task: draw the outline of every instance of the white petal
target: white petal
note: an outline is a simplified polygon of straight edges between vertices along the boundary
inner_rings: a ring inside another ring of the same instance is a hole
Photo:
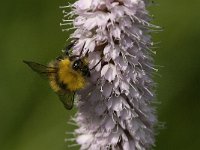
[[[89,30],[93,29],[96,25],[97,26],[96,18],[90,18],[85,21],[84,28],[85,28]]]
[[[124,142],[123,147],[124,150],[133,150],[130,148],[129,141],[125,141],[127,142]]]
[[[107,72],[109,68],[109,64],[105,65],[104,65],[101,71],[101,76],[105,76],[105,75]]]
[[[97,51],[98,52],[94,51],[96,52],[90,52],[88,58],[89,63],[89,67],[90,69],[94,67],[98,62],[99,64],[99,62],[101,59],[100,54],[101,56],[101,53]]]
[[[116,58],[116,63],[120,68],[120,70],[125,71],[126,70],[128,66],[128,62],[127,61],[122,58],[124,57],[120,57]]]
[[[91,41],[88,47],[89,52],[93,52],[95,49],[95,45],[96,47],[94,39],[93,41]]]
[[[120,88],[122,92],[125,91],[125,94],[128,95],[129,93],[129,84],[123,81],[121,81],[119,87],[120,85]]]
[[[126,120],[131,119],[131,113],[128,109],[124,109],[120,112],[121,114],[120,115],[123,120]]]
[[[110,28],[110,33],[112,33],[113,37],[115,37],[117,39],[121,39],[121,31],[119,27],[117,26],[112,26],[111,30]]]
[[[114,82],[114,86],[116,90],[117,89],[119,85],[120,80],[118,79],[120,78],[115,78]]]
[[[84,45],[85,43],[83,50],[82,54],[83,53],[84,54],[89,51],[90,45],[92,41],[93,43],[93,39],[91,38],[86,38],[85,41]]]
[[[78,1],[73,5],[78,8],[75,9],[89,9],[91,6],[93,0],[85,0],[87,1],[83,0],[80,0]]]
[[[109,99],[108,99],[106,103],[108,109],[110,109],[112,106],[113,101],[113,97]]]
[[[110,52],[111,48],[111,45],[107,45],[104,49],[103,51],[104,55]]]
[[[114,130],[114,128],[116,124],[113,119],[109,116],[107,116],[107,117],[104,121],[104,126],[107,132],[108,130],[110,132],[113,128]]]
[[[114,60],[119,56],[120,52],[119,47],[116,46],[114,49],[111,49],[110,54],[112,59]]]
[[[103,114],[105,112],[106,108],[104,104],[103,105],[101,101],[97,106],[96,104],[95,111],[99,116]]]
[[[131,148],[131,150],[135,150],[135,142],[133,140],[129,140],[129,144]],[[142,149],[141,148],[141,150],[142,150]],[[143,150],[144,150],[144,149],[143,148]]]
[[[110,82],[114,80],[117,74],[116,67],[112,64],[107,64],[106,66],[105,64],[101,71],[101,76],[104,76],[106,80],[108,80]]]
[[[136,88],[130,87],[129,92],[130,90],[130,95],[135,98],[138,99],[142,98],[141,97],[140,93],[139,92]]]
[[[76,55],[80,55],[81,52],[83,48],[85,41],[86,40],[78,40],[78,41],[74,47],[73,48],[73,54]]]
[[[108,97],[106,98],[110,97],[111,93],[113,88],[112,89],[113,85],[109,83],[106,83],[105,85],[104,83],[103,90],[102,94],[106,97]]]
[[[80,26],[84,24],[85,22],[85,18],[81,16],[77,16],[79,17],[75,18],[74,23],[73,21],[74,25],[75,26]]]
[[[120,136],[117,132],[116,134],[112,133],[109,138],[111,139],[109,140],[111,144],[116,145],[119,141],[119,136]]]
[[[120,97],[123,104],[126,108],[130,109],[130,106],[127,102],[123,97]]]
[[[86,134],[78,136],[76,140],[77,142],[77,143],[81,144],[90,143],[93,139],[93,135],[91,134]]]
[[[122,102],[120,97],[115,97],[113,98],[112,109],[115,111],[121,111],[122,109]]]

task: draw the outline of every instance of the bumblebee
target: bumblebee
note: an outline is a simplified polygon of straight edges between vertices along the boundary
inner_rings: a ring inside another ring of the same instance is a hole
[[[69,53],[71,48],[73,47],[74,43],[73,43],[66,47],[65,55],[57,57],[55,61],[51,62],[46,66],[35,62],[29,61],[22,61],[26,64],[34,71],[43,76],[47,77],[49,80],[50,87],[51,87],[53,91],[57,94],[59,98],[64,105],[65,108],[69,110],[72,109],[76,92],[77,91],[85,87],[86,83],[86,78],[90,77],[90,72],[87,61],[83,58],[80,58],[80,56],[70,56]]]

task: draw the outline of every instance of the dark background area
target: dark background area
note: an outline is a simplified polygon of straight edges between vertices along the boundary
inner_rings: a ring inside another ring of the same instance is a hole
[[[66,111],[56,96],[51,90],[47,82],[34,73],[22,63],[22,59],[31,60],[45,64],[53,59],[61,53],[61,49],[64,48],[69,33],[61,32],[61,28],[59,24],[62,18],[62,11],[59,6],[65,4],[64,0],[51,1],[29,0],[16,0],[14,1],[2,1],[0,12],[0,109],[0,149],[5,150],[56,150],[79,149],[77,148],[68,148],[64,139],[71,137],[65,134],[66,131],[73,131],[74,127],[67,124],[67,120],[74,115],[76,110],[70,111]],[[184,0],[157,0],[158,5],[150,7],[150,13],[155,15],[154,23],[163,27],[164,31],[154,35],[154,41],[161,42],[155,56],[155,63],[165,67],[160,67],[159,76],[155,76],[155,80],[158,84],[157,89],[157,98],[160,103],[158,106],[158,116],[160,121],[165,123],[165,128],[159,131],[155,150],[194,150],[199,149],[200,137],[200,53],[200,0],[194,0],[188,1]]]

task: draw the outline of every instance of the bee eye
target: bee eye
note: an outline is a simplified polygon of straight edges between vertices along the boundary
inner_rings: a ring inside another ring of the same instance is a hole
[[[76,70],[77,72],[78,68],[79,70],[82,65],[82,61],[80,60],[76,60],[75,62],[74,60],[73,66],[72,66],[74,70]]]

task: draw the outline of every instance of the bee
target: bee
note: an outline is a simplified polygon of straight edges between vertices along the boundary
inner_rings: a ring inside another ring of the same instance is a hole
[[[83,58],[80,58],[80,56],[70,56],[70,49],[73,47],[74,43],[68,45],[65,52],[65,55],[60,56],[55,59],[55,61],[51,62],[46,66],[35,62],[29,61],[22,61],[26,64],[34,71],[41,75],[46,77],[49,79],[49,83],[52,90],[56,93],[66,109],[70,110],[74,107],[73,106],[75,95],[78,90],[83,89],[86,85],[86,78],[90,77],[90,70],[88,66],[88,62]]]

